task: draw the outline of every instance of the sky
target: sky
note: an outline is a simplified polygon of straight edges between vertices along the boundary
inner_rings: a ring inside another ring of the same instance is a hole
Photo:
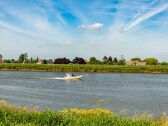
[[[75,57],[82,57],[87,59],[93,56],[101,60],[103,56],[111,56],[120,58],[122,54],[127,59],[134,57],[146,58],[147,57],[155,57],[162,61],[168,61],[168,0],[0,0],[0,54],[2,54],[4,58],[18,58],[21,53],[28,53],[29,56],[34,58],[36,57],[48,59],[62,57],[66,57],[71,59]]]

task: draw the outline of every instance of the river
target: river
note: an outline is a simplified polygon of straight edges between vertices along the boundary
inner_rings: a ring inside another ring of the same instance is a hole
[[[146,112],[154,114],[160,114],[164,112],[168,112],[168,75],[164,74],[142,74],[108,73],[74,73],[85,77],[81,80],[76,81],[58,80],[54,77],[62,77],[66,74],[63,72],[8,72],[0,71],[0,99],[4,99],[10,103],[20,106],[35,107],[41,109],[47,108],[54,109],[73,108],[71,107],[84,108],[104,108],[109,109],[116,113],[126,114],[130,114],[141,113]]]

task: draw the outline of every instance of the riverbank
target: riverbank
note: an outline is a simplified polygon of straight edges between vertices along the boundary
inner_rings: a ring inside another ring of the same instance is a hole
[[[0,101],[0,126],[122,126],[167,126],[168,124],[167,116],[163,115],[159,117],[154,117],[148,114],[144,114],[135,116],[133,117],[119,116],[110,111],[111,110],[102,109],[96,108],[98,109],[79,109],[75,108],[71,109],[66,109],[57,111],[51,110],[39,111],[33,108],[34,109],[29,109],[25,107],[17,107],[9,104],[4,101]]]
[[[117,65],[86,65],[68,64],[69,65],[61,64],[55,64],[51,65],[41,64],[0,64],[0,70],[3,71],[37,71],[54,72],[106,72],[123,73],[160,73],[167,74],[168,72],[168,66],[159,65],[153,66],[135,66]]]

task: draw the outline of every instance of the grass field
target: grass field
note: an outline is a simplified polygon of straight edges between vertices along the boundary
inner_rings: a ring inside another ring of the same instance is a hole
[[[152,117],[151,115],[147,114],[137,115],[133,117],[118,116],[109,110],[96,108],[98,109],[86,109],[88,110],[74,108],[72,109],[67,109],[56,111],[52,110],[38,111],[35,109],[28,110],[26,107],[16,107],[12,105],[7,104],[5,101],[0,101],[0,126],[167,126],[168,124],[167,116],[163,115],[159,117]]]
[[[50,65],[40,64],[42,65],[36,64],[0,64],[0,70],[7,70],[24,71],[45,71],[62,72],[110,72],[127,73],[168,73],[168,66],[163,66],[159,65],[153,66],[135,66],[117,65],[82,65],[72,64],[64,65],[58,64]]]

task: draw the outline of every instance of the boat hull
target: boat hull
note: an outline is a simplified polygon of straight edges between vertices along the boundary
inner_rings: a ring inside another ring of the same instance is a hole
[[[65,77],[66,80],[79,80],[84,76],[75,76],[73,77]]]
[[[58,77],[55,79],[66,80],[79,80],[83,78],[83,76],[75,76],[73,77],[63,77],[65,78]]]

